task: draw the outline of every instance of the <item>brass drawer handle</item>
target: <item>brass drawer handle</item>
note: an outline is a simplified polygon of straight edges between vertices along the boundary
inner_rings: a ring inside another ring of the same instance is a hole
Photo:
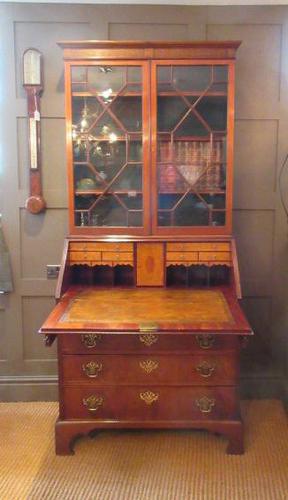
[[[215,337],[212,335],[196,335],[196,340],[200,348],[204,349],[208,349],[212,348],[212,347],[215,342]]]
[[[201,364],[196,367],[196,369],[202,377],[206,378],[211,377],[211,376],[215,370],[216,366],[214,365],[212,365],[205,361],[204,360]]]
[[[92,378],[97,378],[99,373],[102,371],[103,367],[102,363],[96,362],[90,361],[92,362],[88,362],[85,366],[85,364],[82,365],[82,368],[87,377]]]
[[[82,334],[81,336],[81,340],[82,342],[88,349],[96,347],[97,343],[99,343],[102,339],[102,335],[100,334]]]
[[[141,392],[139,396],[141,400],[142,400],[148,405],[150,405],[157,401],[159,397],[159,394],[154,393],[150,391],[145,391],[147,392]]]
[[[159,364],[158,362],[148,359],[144,361],[140,361],[139,364],[140,368],[144,370],[146,373],[150,373],[158,368]]]
[[[149,346],[148,347],[152,345],[158,341],[158,335],[152,334],[142,334],[138,336],[140,340],[145,346]]]
[[[211,399],[205,396],[204,396],[201,398],[196,400],[196,404],[202,413],[211,413],[213,408],[214,407],[216,402],[215,399],[211,398]]]
[[[83,400],[83,405],[87,407],[88,411],[92,412],[96,412],[103,404],[104,402],[104,398],[101,396],[91,395],[91,396],[85,399],[84,397]]]

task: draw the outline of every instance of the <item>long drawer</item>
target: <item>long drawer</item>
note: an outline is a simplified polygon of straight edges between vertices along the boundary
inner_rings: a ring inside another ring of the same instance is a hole
[[[146,385],[135,387],[128,386],[116,387],[102,387],[92,388],[88,385],[79,387],[63,387],[63,405],[64,419],[86,419],[133,420],[137,421],[154,420],[165,420],[169,421],[201,419],[222,419],[233,418],[237,412],[237,401],[235,387],[166,387],[156,386],[150,387]]]
[[[127,334],[112,333],[96,334],[89,333],[82,334],[68,333],[59,336],[59,345],[61,352],[68,354],[115,353],[124,353],[135,352],[140,354],[144,352],[151,353],[166,351],[181,352],[203,352],[225,350],[236,350],[239,346],[239,340],[236,336],[217,334],[211,335],[177,334],[151,333],[147,334],[143,333]]]
[[[155,385],[160,384],[177,385],[232,385],[236,383],[238,371],[237,353],[230,352],[225,355],[221,354],[175,355],[122,355],[63,355],[63,383],[67,385],[78,383],[85,384],[89,383],[94,386],[109,384],[143,384]]]

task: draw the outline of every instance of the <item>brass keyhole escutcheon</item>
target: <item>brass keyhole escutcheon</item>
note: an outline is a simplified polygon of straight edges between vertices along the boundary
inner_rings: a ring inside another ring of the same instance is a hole
[[[83,405],[87,407],[88,411],[92,412],[96,412],[103,404],[104,402],[104,398],[101,396],[92,395],[87,398],[83,398]]]
[[[215,336],[210,334],[206,335],[204,334],[202,335],[196,335],[196,340],[200,348],[205,349],[211,349],[215,342]]]
[[[96,346],[102,339],[102,335],[100,334],[82,334],[81,336],[81,340],[84,345],[89,349],[96,347]]]
[[[196,367],[196,369],[202,377],[206,378],[211,377],[213,373],[215,370],[216,366],[208,363],[209,362],[203,361],[201,364]]]
[[[196,404],[201,412],[202,413],[211,413],[214,406],[215,406],[216,400],[212,398],[209,398],[205,396],[204,396],[201,398],[196,400]]]
[[[91,361],[86,364],[84,364],[83,363],[82,368],[87,377],[92,378],[97,378],[100,372],[102,371],[103,367],[102,363],[98,362]]]

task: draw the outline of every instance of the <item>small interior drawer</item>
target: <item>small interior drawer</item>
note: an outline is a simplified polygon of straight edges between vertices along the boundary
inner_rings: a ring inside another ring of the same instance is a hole
[[[190,242],[192,243],[184,242],[167,242],[166,248],[168,252],[173,251],[210,251],[230,251],[230,242]]]
[[[198,261],[198,253],[196,252],[167,252],[166,257],[167,262],[182,261]]]
[[[133,253],[131,252],[102,252],[102,260],[103,262],[108,261],[133,261]]]
[[[97,251],[126,252],[133,252],[133,243],[111,242],[70,242],[70,247],[69,245],[70,250],[77,251]]]
[[[75,261],[79,262],[80,261],[100,261],[101,259],[101,252],[89,251],[70,251],[69,256],[71,262]]]
[[[228,252],[199,252],[199,261],[205,261],[209,262],[214,261],[230,261],[231,257],[230,253]]]

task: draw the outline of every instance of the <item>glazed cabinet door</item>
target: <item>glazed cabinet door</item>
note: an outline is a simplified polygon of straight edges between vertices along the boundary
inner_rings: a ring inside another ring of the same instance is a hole
[[[96,62],[66,62],[66,78],[67,142],[70,206],[70,224],[71,234],[146,234],[149,228],[148,160],[149,156],[149,80],[148,63],[142,61]]]
[[[152,63],[152,110],[153,178],[152,186],[155,186],[153,198],[155,208],[153,216],[153,231],[157,234],[187,234],[195,232],[199,234],[225,234],[231,230],[233,121],[234,109],[234,69],[232,61],[188,61],[160,61]]]

